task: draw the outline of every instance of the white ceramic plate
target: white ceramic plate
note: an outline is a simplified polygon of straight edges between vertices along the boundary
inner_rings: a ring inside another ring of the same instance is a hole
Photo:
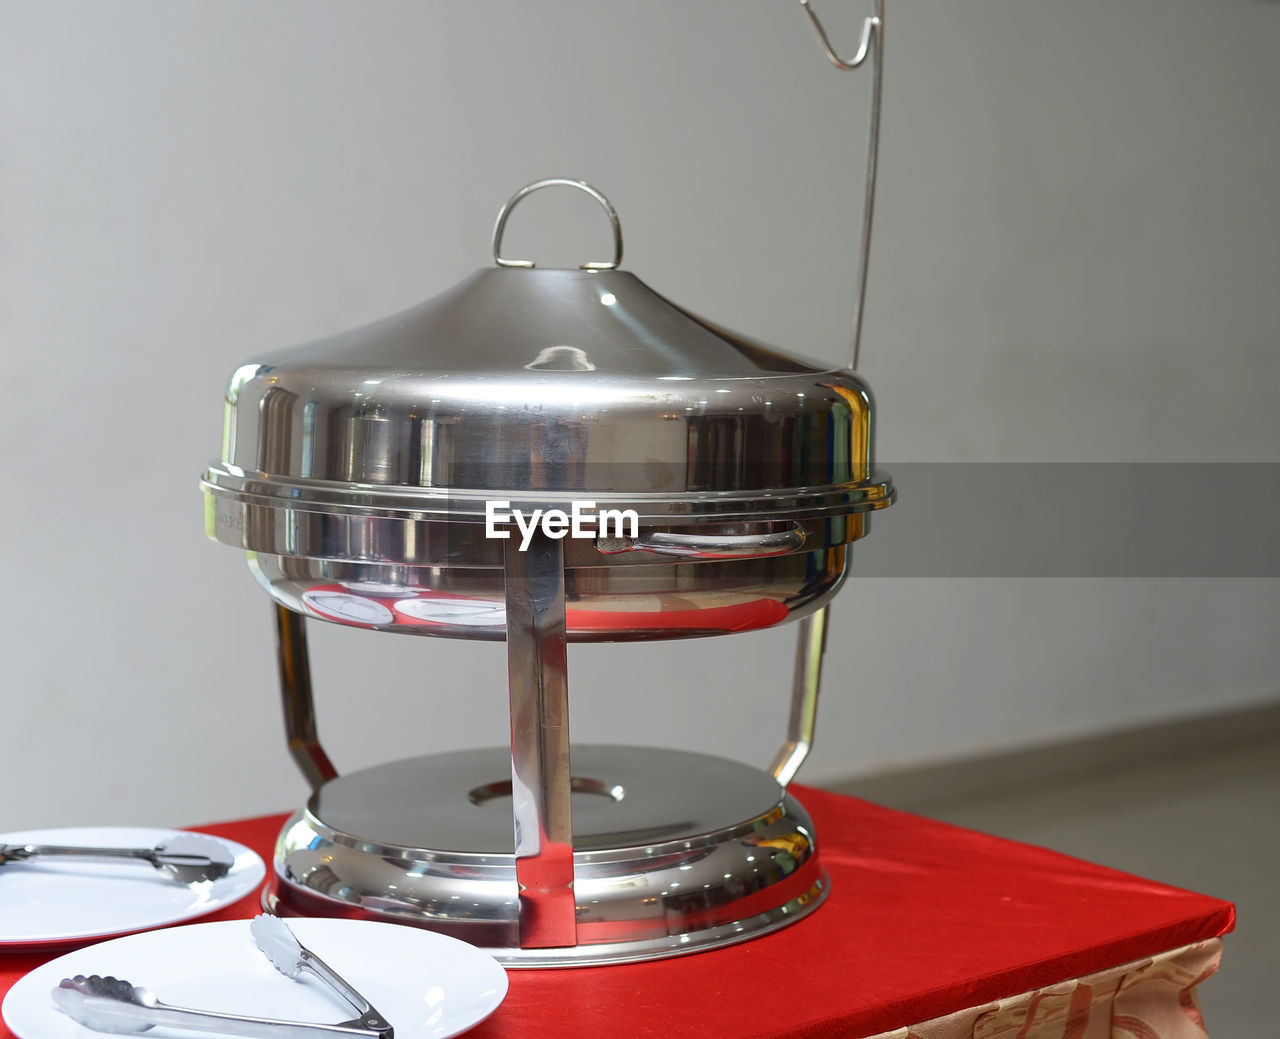
[[[302,602],[321,617],[370,625],[389,624],[395,619],[390,609],[375,600],[343,592],[311,589],[302,593]]]
[[[142,861],[39,858],[0,866],[0,952],[116,936],[198,918],[239,900],[260,886],[266,872],[262,859],[250,848],[216,836],[236,859],[228,875],[214,881],[184,886]],[[154,847],[181,831],[122,827],[83,827],[0,833],[0,844],[32,843],[132,847]]]
[[[3,1020],[18,1039],[98,1039],[101,1034],[80,1026],[55,1008],[49,993],[63,978],[81,974],[112,975],[149,988],[163,1002],[186,1007],[331,1024],[353,1017],[349,1007],[308,974],[294,981],[279,973],[256,946],[247,919],[189,925],[127,936],[70,952],[32,971],[14,985],[2,1004]],[[410,926],[361,920],[300,918],[287,920],[298,939],[349,981],[393,1026],[396,1039],[442,1039],[465,1031],[491,1015],[507,992],[507,973],[492,957],[458,940]],[[157,1028],[145,1034],[158,1038],[191,1034],[177,1029]]]
[[[442,598],[421,597],[397,601],[393,606],[396,612],[417,620],[440,623],[462,622],[469,625],[494,627],[506,624],[505,604],[501,602],[490,602],[453,598]]]

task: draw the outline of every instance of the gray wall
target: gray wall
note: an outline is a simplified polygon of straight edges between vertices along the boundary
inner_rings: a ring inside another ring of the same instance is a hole
[[[627,231],[627,267],[698,312],[767,340],[843,364],[857,225],[867,78],[828,67],[798,10],[789,2],[554,0],[531,3],[0,0],[1,282],[4,596],[0,596],[0,829],[97,821],[176,825],[294,807],[305,791],[281,743],[268,604],[233,551],[203,541],[197,477],[218,446],[222,386],[235,365],[261,347],[303,341],[385,315],[437,292],[486,262],[491,218],[515,187],[544,175],[583,176],[612,196]],[[862,368],[878,392],[880,457],[900,461],[1280,461],[1279,206],[1280,4],[1263,0],[889,1],[882,174]],[[854,580],[837,600],[818,750],[801,778],[813,782],[1271,699],[1280,691],[1280,583],[1274,579],[877,579]],[[793,630],[675,645],[580,648],[571,655],[574,738],[700,748],[764,764],[781,738]],[[501,742],[506,729],[502,647],[380,636],[312,626],[322,732],[342,770],[418,753]],[[603,248],[606,233],[590,203],[563,193],[527,203],[510,229],[510,251],[568,264]],[[833,35],[852,49],[863,6],[824,0]]]

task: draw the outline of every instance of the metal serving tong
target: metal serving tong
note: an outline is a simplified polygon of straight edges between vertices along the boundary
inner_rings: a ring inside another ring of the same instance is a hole
[[[357,1039],[394,1039],[393,1028],[359,992],[315,954],[300,944],[283,919],[261,914],[251,922],[251,932],[259,948],[282,974],[295,980],[309,972],[358,1013],[356,1018],[334,1024],[324,1024],[240,1015],[180,1007],[163,1003],[150,990],[113,977],[79,975],[61,981],[51,994],[58,1009],[85,1027],[114,1034],[140,1033],[159,1026],[263,1039]]]
[[[185,885],[215,880],[226,875],[234,864],[234,857],[226,847],[213,838],[194,834],[180,834],[153,848],[92,847],[37,844],[13,845],[0,845],[0,866],[10,862],[23,862],[39,857],[62,857],[143,860]]]

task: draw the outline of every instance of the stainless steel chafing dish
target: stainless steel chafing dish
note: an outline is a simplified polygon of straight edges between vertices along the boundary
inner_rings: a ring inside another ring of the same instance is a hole
[[[281,913],[364,915],[428,926],[489,947],[507,963],[532,966],[621,962],[711,947],[775,929],[817,907],[827,891],[810,820],[787,788],[812,739],[828,602],[848,574],[852,544],[867,532],[870,513],[892,503],[892,482],[873,467],[873,401],[863,379],[724,330],[674,304],[619,267],[623,243],[617,213],[600,192],[581,181],[554,179],[523,187],[500,211],[493,235],[494,264],[423,304],[372,325],[292,350],[263,354],[236,369],[226,393],[222,455],[203,475],[208,534],[246,552],[251,572],[274,600],[289,744],[315,792],[281,833],[267,905]],[[578,641],[654,640],[745,631],[801,620],[790,729],[769,771],[710,756],[647,747],[569,746],[566,643]],[[511,747],[425,756],[339,777],[316,738],[303,618],[400,633],[507,641]],[[502,255],[503,231],[512,208],[533,190],[567,184],[595,197],[611,222],[614,255],[573,269],[543,269]]]
[[[222,459],[205,473],[211,535],[252,552],[250,566],[260,583],[282,606],[342,623],[424,634],[502,638],[505,539],[493,536],[496,517],[553,509],[584,515],[633,514],[636,530],[615,523],[596,537],[562,540],[570,640],[676,637],[762,627],[813,612],[835,592],[847,571],[847,545],[863,535],[866,513],[889,502],[889,484],[871,474],[872,404],[869,388],[855,373],[796,358],[712,326],[668,301],[614,262],[577,270],[516,267],[494,250],[499,263],[430,301],[371,326],[242,365],[228,387]]]

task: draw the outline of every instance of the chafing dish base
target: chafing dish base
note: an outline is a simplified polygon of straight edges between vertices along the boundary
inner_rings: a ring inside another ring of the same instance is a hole
[[[275,850],[275,878],[263,898],[266,908],[284,915],[348,916],[387,920],[427,927],[486,948],[504,965],[546,967],[615,964],[699,951],[745,940],[785,926],[816,908],[827,894],[828,880],[818,858],[812,824],[803,807],[768,773],[727,759],[670,749],[590,745],[572,748],[573,886],[562,896],[575,902],[576,946],[521,947],[521,901],[513,848],[510,748],[498,747],[413,758],[342,776],[324,783],[284,827]]]

